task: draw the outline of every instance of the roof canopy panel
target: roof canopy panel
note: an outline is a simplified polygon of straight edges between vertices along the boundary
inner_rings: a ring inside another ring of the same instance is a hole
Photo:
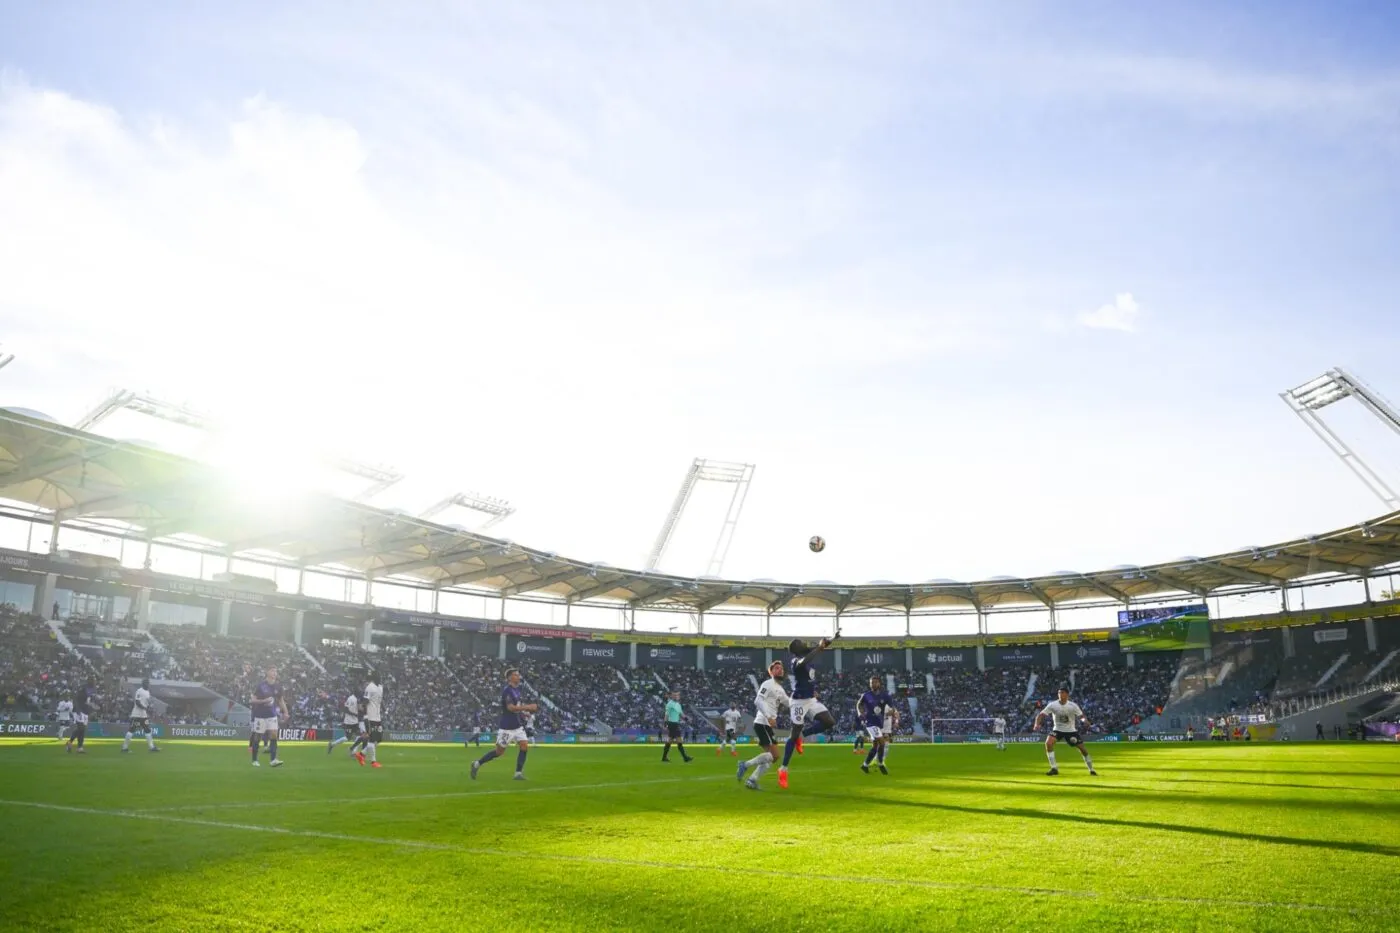
[[[276,490],[247,490],[210,466],[140,444],[121,442],[66,428],[12,409],[0,411],[0,497],[57,513],[59,520],[118,519],[141,527],[152,540],[186,534],[221,543],[225,554],[276,553],[303,567],[342,570],[376,579],[438,587],[496,591],[503,596],[542,594],[572,601],[611,600],[646,608],[680,608],[702,612],[720,608],[839,612],[863,609],[977,611],[999,608],[1027,608],[1091,601],[1131,602],[1281,585],[1307,578],[1353,578],[1400,564],[1400,511],[1325,534],[1273,545],[1148,566],[1125,565],[1093,573],[1063,572],[1032,578],[999,577],[978,582],[943,580],[905,584],[883,581],[855,586],[830,582],[731,581],[625,570],[598,563],[579,561],[415,517],[324,495],[282,495]]]

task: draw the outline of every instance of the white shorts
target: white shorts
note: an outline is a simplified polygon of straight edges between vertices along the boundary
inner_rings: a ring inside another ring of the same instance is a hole
[[[497,731],[496,744],[499,747],[506,747],[510,745],[528,741],[528,736],[523,728],[515,729],[506,729],[502,728]]]
[[[814,719],[822,713],[827,712],[827,708],[816,698],[796,699],[791,701],[791,721],[794,726],[803,725],[809,717]]]
[[[87,714],[78,713],[74,715],[74,724],[87,724],[89,720]]]
[[[880,726],[866,725],[865,730],[868,736],[872,740],[878,740],[882,738],[883,734],[882,728]]]
[[[268,731],[276,731],[279,727],[279,720],[275,717],[270,718],[252,718],[251,731],[256,734],[260,735]]]
[[[71,724],[72,720],[69,718],[64,717],[60,717],[57,721],[59,725],[64,726]]]
[[[885,734],[893,734],[894,730],[894,721],[890,717],[884,720],[883,730]]]

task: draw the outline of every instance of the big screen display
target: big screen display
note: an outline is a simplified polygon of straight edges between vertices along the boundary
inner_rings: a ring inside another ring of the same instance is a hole
[[[1119,640],[1121,650],[1137,652],[1179,650],[1209,647],[1210,641],[1208,606],[1204,604],[1193,604],[1122,610],[1118,612]]]

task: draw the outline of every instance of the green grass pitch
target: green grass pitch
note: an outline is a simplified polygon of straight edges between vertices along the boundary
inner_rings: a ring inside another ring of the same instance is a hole
[[[1400,746],[1290,744],[1095,745],[1098,778],[1089,777],[1075,751],[1060,749],[1061,776],[1050,779],[1040,746],[894,746],[888,776],[862,774],[848,746],[811,747],[793,763],[791,790],[781,792],[771,771],[760,794],[746,791],[734,781],[734,759],[698,745],[694,763],[660,763],[656,747],[541,747],[530,753],[527,784],[510,781],[514,756],[489,764],[475,784],[466,775],[476,749],[385,745],[383,770],[364,769],[318,745],[282,745],[285,768],[250,768],[245,746],[167,742],[158,756],[97,741],[82,758],[48,741],[0,744],[0,929],[37,931],[606,930],[815,930],[1373,931],[1400,930]]]

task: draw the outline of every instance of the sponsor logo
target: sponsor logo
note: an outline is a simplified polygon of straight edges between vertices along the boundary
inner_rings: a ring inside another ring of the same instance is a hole
[[[521,655],[538,654],[549,654],[554,652],[552,646],[548,645],[531,644],[520,639],[515,645],[517,653]]]
[[[715,656],[716,661],[721,662],[728,661],[738,663],[754,663],[754,654],[746,652],[717,652]]]
[[[1341,641],[1347,640],[1348,634],[1346,628],[1337,628],[1333,629],[1315,630],[1313,636],[1315,643],[1321,643]]]
[[[284,728],[278,730],[278,734],[279,740],[286,741],[313,741],[317,740],[317,730],[313,729],[300,729]]]
[[[583,657],[594,657],[606,659],[612,659],[616,657],[617,652],[617,648],[613,647],[604,648],[582,647],[581,652]]]
[[[964,652],[950,653],[946,653],[928,652],[926,656],[927,663],[932,664],[952,664],[963,663],[964,659]]]
[[[232,727],[204,727],[170,726],[168,730],[171,737],[204,737],[227,738],[242,738],[242,730]]]
[[[31,566],[31,562],[29,558],[25,557],[6,555],[0,555],[0,564],[21,568],[27,568]]]
[[[868,652],[863,657],[862,664],[867,665],[877,665],[886,663],[885,653],[881,652]]]
[[[683,657],[683,652],[677,648],[653,647],[648,650],[648,657],[652,659],[667,660],[675,660]],[[717,661],[721,655],[716,655]]]
[[[394,741],[413,742],[429,742],[435,740],[435,734],[430,732],[389,732],[387,734],[390,740]]]
[[[41,735],[47,731],[47,726],[42,723],[29,724],[27,723],[4,723],[4,734],[18,734]]]

